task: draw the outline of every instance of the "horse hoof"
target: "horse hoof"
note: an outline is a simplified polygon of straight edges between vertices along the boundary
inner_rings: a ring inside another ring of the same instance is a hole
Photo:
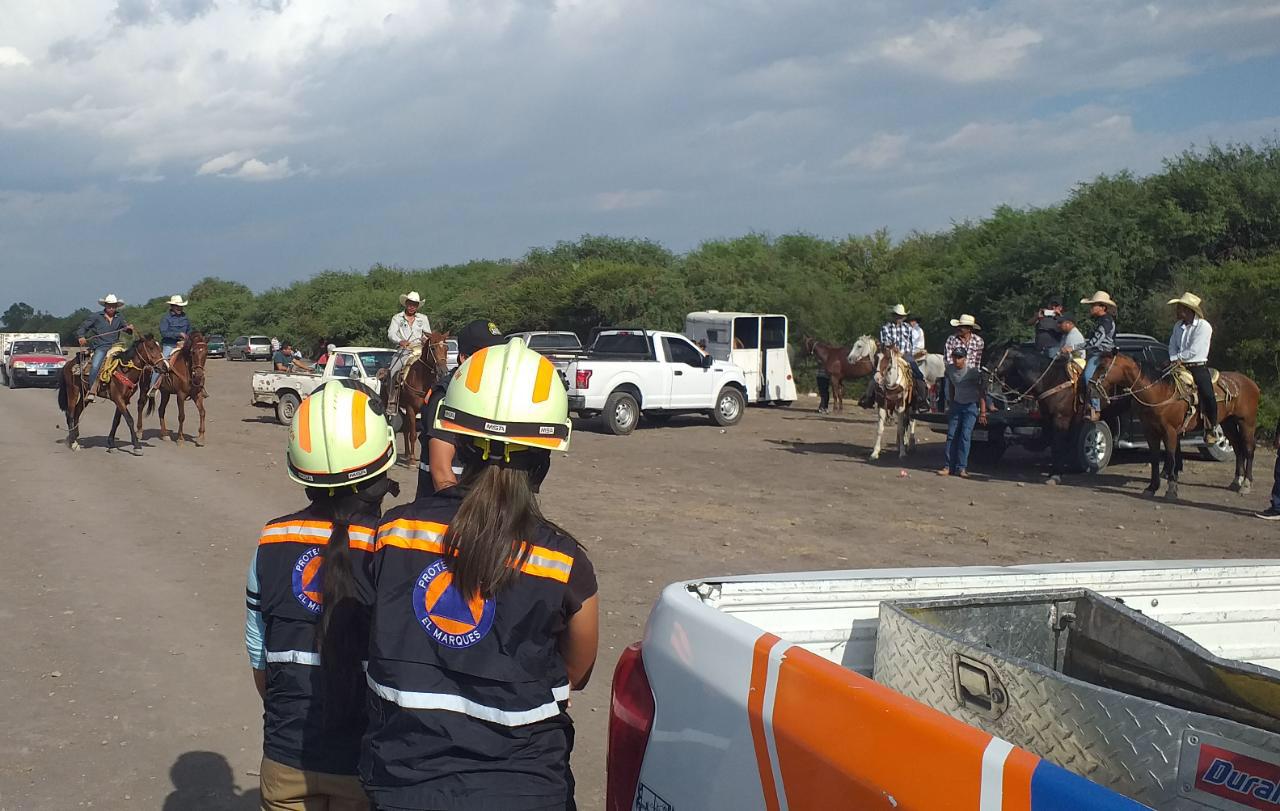
[[[1154,488],[1148,488],[1143,490],[1143,494],[1145,497],[1153,499],[1157,497],[1158,490]]]
[[[1233,481],[1228,487],[1228,491],[1236,492],[1241,491],[1242,487],[1241,483],[1237,481]]]
[[[1245,482],[1240,486],[1239,490],[1239,494],[1242,496],[1250,495],[1252,491],[1252,486],[1251,482]]]
[[[1176,501],[1178,498],[1178,491],[1176,486],[1170,485],[1166,491],[1164,498],[1168,501]]]

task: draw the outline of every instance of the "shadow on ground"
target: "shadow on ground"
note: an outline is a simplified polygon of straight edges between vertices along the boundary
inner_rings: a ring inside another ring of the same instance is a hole
[[[260,806],[260,795],[257,786],[245,791],[236,786],[231,766],[223,755],[206,751],[195,751],[181,754],[171,768],[170,775],[174,788],[164,801],[162,811],[257,811]]]

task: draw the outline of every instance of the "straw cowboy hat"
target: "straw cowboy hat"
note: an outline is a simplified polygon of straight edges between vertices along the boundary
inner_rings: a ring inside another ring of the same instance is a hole
[[[980,326],[973,315],[969,314],[963,314],[957,319],[951,319],[950,323],[952,327],[969,327],[975,330],[981,330]]]
[[[1201,307],[1202,303],[1202,299],[1198,296],[1189,292],[1184,292],[1181,297],[1169,300],[1167,305],[1181,305],[1185,306],[1203,318],[1204,314]]]
[[[412,302],[419,305],[421,304],[421,299],[419,295],[416,291],[411,291],[407,293],[400,295],[399,298],[400,303],[403,307],[408,302]]]
[[[189,302],[176,293],[169,298],[167,304],[171,306],[186,307]]]
[[[98,304],[105,307],[109,305],[119,307],[124,307],[125,302],[112,293],[98,300]]]
[[[1092,297],[1081,299],[1080,304],[1085,305],[1101,304],[1118,309],[1118,305],[1110,296],[1106,291],[1099,290],[1094,293]]]
[[[890,314],[894,316],[906,317],[910,314],[903,304],[899,303],[890,308]]]

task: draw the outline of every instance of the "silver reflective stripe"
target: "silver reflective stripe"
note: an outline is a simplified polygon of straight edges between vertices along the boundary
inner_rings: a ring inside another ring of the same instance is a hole
[[[331,531],[330,529],[314,527],[305,527],[297,525],[285,525],[266,529],[260,534],[264,537],[289,534],[309,537],[328,538]]]
[[[561,712],[558,702],[569,698],[569,685],[552,689],[552,701],[530,710],[520,711],[507,711],[474,702],[454,694],[402,691],[380,684],[371,677],[367,677],[370,688],[375,694],[404,708],[416,710],[438,710],[462,713],[474,718],[509,727],[518,727],[555,717]]]
[[[289,663],[313,666],[320,666],[320,653],[315,652],[291,650],[289,651],[266,651],[266,661],[276,663]]]
[[[439,542],[444,537],[444,533],[421,529],[408,529],[400,527],[392,526],[381,530],[379,534],[383,537],[393,536],[410,540],[425,540]]]
[[[536,566],[563,572],[566,577],[570,574],[572,566],[559,560],[549,558],[533,553],[528,558],[527,563]]]
[[[349,539],[360,542],[371,542],[373,539],[373,533],[369,531],[358,529],[354,527],[350,527],[348,533]]]

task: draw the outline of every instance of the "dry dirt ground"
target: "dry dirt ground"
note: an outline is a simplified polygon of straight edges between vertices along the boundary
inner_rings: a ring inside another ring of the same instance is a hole
[[[84,420],[85,451],[69,452],[51,390],[0,391],[0,461],[3,588],[0,599],[0,809],[255,809],[261,715],[242,647],[244,575],[261,523],[302,506],[303,497],[283,473],[285,432],[266,411],[246,405],[252,364],[210,361],[209,446],[174,446],[148,426],[144,458],[105,452],[108,407],[94,404]],[[1104,559],[1280,557],[1280,528],[1248,517],[1265,503],[1274,456],[1260,451],[1255,495],[1247,500],[1224,489],[1232,474],[1226,466],[1190,460],[1180,504],[1157,503],[1140,497],[1145,467],[1132,455],[1102,474],[1054,488],[1041,485],[1042,459],[1013,451],[995,474],[966,481],[935,477],[942,446],[931,433],[908,463],[866,461],[872,428],[862,411],[827,417],[798,409],[751,409],[740,426],[724,431],[694,417],[618,439],[581,425],[569,456],[556,461],[544,492],[544,510],[585,542],[599,573],[604,630],[595,680],[573,703],[579,734],[574,760],[584,810],[602,807],[608,690],[612,667],[621,648],[640,637],[649,606],[663,585],[675,580],[740,573],[864,567]],[[402,467],[395,474],[412,498],[415,475]]]

